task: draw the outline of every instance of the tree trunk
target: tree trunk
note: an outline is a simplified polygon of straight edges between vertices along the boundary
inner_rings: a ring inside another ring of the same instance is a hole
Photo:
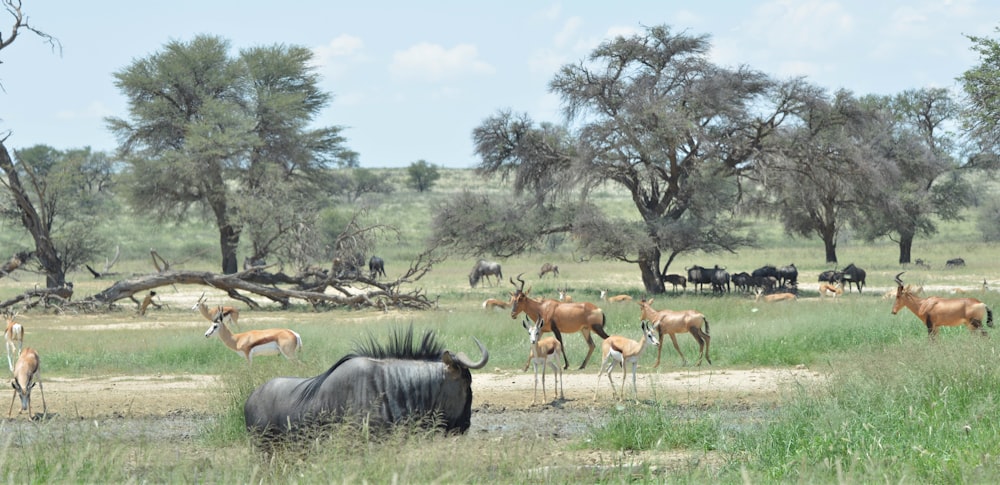
[[[640,268],[642,279],[646,292],[650,294],[661,294],[665,293],[665,286],[661,277],[659,268],[660,250],[654,249],[647,251],[642,251],[638,264]]]
[[[912,246],[914,238],[914,233],[912,232],[900,233],[900,238],[898,243],[899,247],[899,264],[909,264],[911,261]]]
[[[239,235],[234,229],[232,225],[225,225],[220,227],[220,246],[222,254],[222,274],[233,274],[239,272],[239,266],[237,256],[237,251],[239,243]]]
[[[23,226],[29,231],[35,243],[35,254],[46,275],[46,284],[48,288],[58,288],[65,285],[65,273],[62,266],[62,262],[53,243],[49,229],[49,225],[37,211],[20,180],[17,170],[9,153],[4,143],[0,140],[0,167],[7,176],[6,185],[17,207]]]

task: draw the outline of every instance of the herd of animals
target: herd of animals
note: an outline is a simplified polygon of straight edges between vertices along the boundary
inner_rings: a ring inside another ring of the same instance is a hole
[[[357,419],[373,427],[384,427],[432,416],[431,424],[449,431],[466,432],[470,426],[472,394],[470,370],[484,368],[490,356],[484,345],[473,337],[482,355],[479,360],[445,350],[432,331],[416,337],[412,328],[394,331],[385,346],[371,338],[321,374],[310,378],[277,377],[252,390],[243,407],[246,428],[267,443],[311,429],[313,425]],[[508,280],[515,287],[508,301],[488,299],[483,307],[509,308],[512,320],[522,316],[522,325],[528,335],[528,358],[524,370],[534,365],[535,383],[532,405],[537,402],[539,374],[541,370],[542,398],[547,401],[546,370],[552,369],[555,399],[564,399],[562,373],[569,365],[561,334],[580,332],[589,348],[579,368],[585,368],[596,347],[591,334],[602,337],[595,401],[605,374],[616,397],[624,399],[628,373],[631,368],[633,395],[637,396],[636,371],[640,358],[649,347],[658,347],[654,369],[660,365],[663,339],[668,336],[685,366],[688,361],[678,345],[676,334],[690,333],[700,347],[696,365],[711,361],[709,349],[711,340],[708,317],[695,310],[656,310],[651,299],[639,299],[641,336],[637,341],[622,335],[610,335],[605,331],[606,318],[601,308],[591,302],[575,302],[562,290],[559,299],[533,298],[521,274]],[[297,364],[302,342],[299,333],[281,328],[232,333],[228,325],[238,325],[239,309],[227,306],[208,307],[203,293],[193,308],[211,323],[205,338],[218,334],[222,342],[252,365],[254,355],[280,355]],[[921,297],[918,290],[903,283],[899,272],[892,315],[906,307],[924,323],[932,339],[941,326],[965,325],[974,333],[986,335],[982,325],[993,327],[992,310],[976,298]],[[5,334],[14,395],[8,415],[12,414],[14,398],[21,397],[21,410],[31,413],[30,394],[36,383],[41,390],[39,356],[31,347],[23,348],[24,329],[9,312]],[[793,265],[782,268],[767,267],[749,274],[759,299],[767,286],[768,296],[795,292],[798,274]],[[711,285],[714,291],[728,291],[717,268],[692,267],[678,285],[685,287],[688,282]],[[860,292],[865,285],[865,271],[852,265],[842,271],[820,276],[833,288],[854,284]],[[479,261],[470,275],[470,285],[493,276],[498,286],[503,278],[498,264]],[[611,303],[634,301],[630,295],[610,295],[604,289],[600,300]],[[559,275],[558,267],[547,263],[538,276]],[[622,369],[621,387],[616,388],[611,372],[616,366]],[[728,279],[739,290],[742,284],[738,274]],[[46,400],[42,389],[43,415]]]

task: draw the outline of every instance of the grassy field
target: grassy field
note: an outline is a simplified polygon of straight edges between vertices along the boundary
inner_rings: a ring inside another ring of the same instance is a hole
[[[372,440],[349,428],[331,430],[331,435],[265,461],[253,450],[243,429],[241,407],[249,391],[273,375],[317,375],[369,333],[380,337],[399,325],[434,330],[446,344],[475,355],[470,336],[478,336],[490,351],[489,369],[520,370],[527,352],[523,328],[505,312],[483,311],[479,305],[486,297],[508,298],[510,283],[469,289],[467,275],[475,255],[453,255],[416,284],[439,303],[433,311],[409,312],[339,309],[318,313],[300,305],[287,312],[268,307],[242,314],[243,327],[295,327],[305,343],[302,368],[292,368],[280,358],[258,359],[252,372],[217,340],[202,337],[207,323],[191,309],[201,287],[162,288],[163,309],[139,319],[130,306],[101,314],[59,314],[38,310],[22,311],[28,343],[42,352],[46,377],[209,374],[224,376],[218,393],[225,404],[196,436],[164,443],[99,428],[88,421],[58,418],[26,428],[4,421],[0,473],[10,482],[215,482],[232,483],[429,482],[464,483],[585,482],[758,483],[765,482],[850,483],[856,482],[985,483],[1000,480],[1000,426],[995,405],[1000,384],[995,339],[972,338],[964,328],[946,328],[936,343],[929,343],[923,325],[906,310],[893,317],[883,293],[894,286],[893,275],[905,270],[906,282],[925,286],[926,293],[947,296],[957,287],[974,294],[993,308],[1000,308],[1000,292],[980,290],[984,279],[996,286],[1000,263],[996,245],[981,243],[968,221],[942,224],[939,235],[916,243],[913,255],[931,262],[931,268],[899,267],[895,243],[844,240],[837,249],[842,263],[853,262],[869,271],[865,294],[845,294],[840,302],[821,301],[807,285],[800,302],[775,305],[756,304],[747,294],[716,297],[689,292],[656,296],[656,308],[696,308],[711,319],[713,370],[806,367],[825,376],[819,389],[788,388],[768,404],[710,399],[691,407],[668,395],[654,401],[600,404],[610,418],[592,421],[580,437],[551,440],[544,435],[447,437],[410,428]],[[568,288],[576,300],[597,301],[601,289],[643,297],[637,268],[621,262],[575,259],[571,247],[563,246],[502,261],[505,277],[524,273],[534,295],[554,297],[558,288]],[[459,189],[503,192],[503,186],[479,181],[471,171],[447,170],[437,188],[428,194],[398,191],[394,196],[365,199],[371,220],[398,226],[401,235],[379,245],[390,278],[400,273],[421,248],[434,206]],[[198,224],[136,225],[123,215],[108,228],[122,246],[123,259],[114,269],[125,275],[150,272],[149,247],[190,269],[217,270],[214,231]],[[675,273],[693,264],[746,272],[765,264],[797,264],[802,282],[815,285],[816,275],[827,268],[820,242],[786,238],[774,223],[760,220],[754,227],[762,245],[736,254],[690,254],[675,262]],[[609,331],[637,338],[638,305],[604,305]],[[547,469],[553,457],[583,453],[611,456],[600,471],[586,467]],[[21,272],[0,280],[0,297],[8,298],[44,281],[37,275]],[[111,284],[82,272],[70,275],[78,299],[97,292]],[[9,226],[0,240],[0,255],[15,252],[28,243]],[[627,212],[629,201],[608,188],[599,194],[609,205]],[[537,270],[544,261],[560,265],[561,278],[538,280]],[[660,372],[678,372],[679,360],[668,342]],[[582,357],[583,346],[578,336],[566,338],[572,366]],[[682,452],[695,457],[679,465],[663,466],[663,457]],[[690,360],[698,352],[692,338],[680,335],[682,349]],[[945,270],[944,260],[963,256],[968,266]],[[404,171],[388,170],[387,178],[401,181]],[[139,324],[120,331],[94,330]],[[585,372],[597,374],[595,358]],[[215,303],[224,295],[208,293]]]

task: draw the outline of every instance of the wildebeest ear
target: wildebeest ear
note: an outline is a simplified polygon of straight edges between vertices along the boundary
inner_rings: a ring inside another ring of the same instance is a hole
[[[441,359],[444,364],[450,367],[457,367],[457,366],[452,355],[449,351],[442,352]]]

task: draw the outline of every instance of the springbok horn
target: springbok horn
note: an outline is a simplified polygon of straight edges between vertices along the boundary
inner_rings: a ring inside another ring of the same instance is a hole
[[[900,286],[903,286],[904,284],[900,277],[904,272],[900,272],[902,273],[897,274],[894,279],[896,283]]]
[[[474,340],[481,351],[482,357],[478,363],[473,363],[464,352],[459,352],[453,356],[453,360],[462,366],[471,369],[479,369],[484,367],[488,361],[489,355],[486,348],[477,338],[473,337]]]

